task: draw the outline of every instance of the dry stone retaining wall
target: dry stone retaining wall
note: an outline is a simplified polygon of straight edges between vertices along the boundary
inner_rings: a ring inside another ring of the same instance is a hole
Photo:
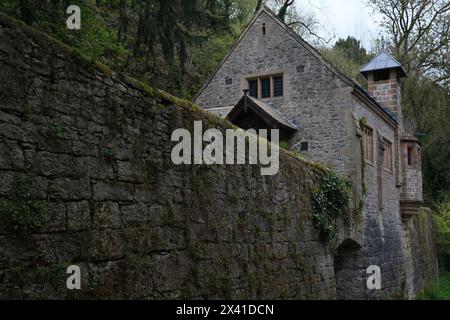
[[[193,132],[193,121],[202,120],[206,126],[225,130],[229,125],[190,104],[111,72],[74,51],[0,13],[0,299],[63,299],[92,298],[151,299],[172,298],[337,299],[335,261],[337,244],[345,240],[345,232],[340,232],[336,243],[326,243],[319,238],[311,217],[311,192],[319,186],[320,168],[286,153],[281,154],[279,175],[262,177],[258,166],[174,166],[169,158],[174,144],[169,139],[175,128],[186,128]],[[409,254],[407,276],[415,283],[424,283],[432,257],[420,254],[430,249],[429,217],[423,217],[407,231],[416,234],[407,241],[420,241],[404,248]],[[66,287],[66,270],[69,265],[79,265],[82,272],[82,291],[69,291]],[[352,296],[353,285],[360,287],[365,281],[364,274],[357,272],[351,286],[340,287],[339,291]],[[391,298],[391,292],[405,293],[409,288],[392,288],[380,297]]]

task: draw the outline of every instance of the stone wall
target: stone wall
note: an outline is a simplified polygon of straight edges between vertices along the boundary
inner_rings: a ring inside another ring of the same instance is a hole
[[[418,215],[406,225],[406,230],[408,235],[406,252],[407,254],[407,274],[410,282],[409,289],[409,297],[415,297],[421,292],[426,285],[436,280],[438,267],[436,251],[435,232],[435,228],[433,224],[432,213],[429,209],[421,209]]]
[[[192,133],[194,120],[202,120],[205,127],[230,128],[228,124],[204,112],[188,102],[177,99],[118,74],[12,19],[0,13],[0,299],[34,299],[119,298],[126,299],[211,298],[296,299],[381,298],[409,297],[409,292],[418,292],[431,272],[432,251],[428,215],[413,221],[400,234],[394,213],[374,213],[359,222],[351,220],[345,227],[339,219],[340,232],[336,241],[329,243],[320,240],[311,218],[311,193],[319,184],[320,167],[286,153],[281,154],[279,175],[262,177],[258,166],[174,166],[169,158],[173,145],[169,137],[175,128],[188,128]],[[386,267],[387,286],[374,297],[364,290],[367,263],[379,263]],[[82,270],[82,291],[69,291],[66,287],[66,267],[77,264]],[[359,243],[347,240],[362,229],[366,237]]]
[[[71,50],[0,14],[0,299],[73,298],[336,298],[332,249],[319,239],[310,216],[310,189],[317,185],[317,169],[290,155],[281,154],[281,173],[272,177],[262,177],[258,166],[173,166],[170,157],[172,146],[170,136],[174,129],[182,127],[192,130],[194,120],[203,120],[206,126],[225,128],[229,126],[192,105],[139,85],[88,61]],[[80,266],[82,273],[82,291],[66,290],[66,268],[72,264]]]
[[[386,139],[396,146],[395,128],[387,124],[383,119],[372,112],[355,98],[352,105],[352,112],[356,120],[366,118],[367,126],[373,129],[374,162],[366,161],[365,172],[365,182],[366,190],[364,214],[362,220],[363,235],[361,251],[357,258],[362,266],[376,265],[381,267],[383,283],[383,292],[369,292],[365,286],[360,285],[360,298],[370,297],[377,298],[381,296],[398,297],[405,297],[406,277],[404,273],[406,262],[404,248],[406,235],[401,218],[399,204],[399,190],[396,186],[396,167],[388,171],[384,166],[384,159],[380,141]]]
[[[401,122],[402,120],[401,99],[401,91],[399,83],[400,76],[397,73],[396,69],[390,69],[389,74],[390,79],[386,80],[375,81],[373,72],[368,73],[368,91],[370,95],[376,99],[378,103],[395,115],[398,121]]]
[[[402,160],[402,174],[403,182],[400,195],[403,200],[410,200],[423,201],[423,190],[422,183],[423,185],[421,148],[419,145],[418,141],[411,141],[403,140],[401,146]],[[410,149],[411,155],[411,163],[408,163],[408,149]]]

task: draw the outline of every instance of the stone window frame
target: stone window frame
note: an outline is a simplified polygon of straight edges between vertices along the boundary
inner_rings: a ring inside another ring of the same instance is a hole
[[[420,145],[418,141],[410,141],[406,142],[402,142],[402,160],[405,167],[405,169],[411,169],[416,170],[420,168],[421,168],[422,160],[421,154],[422,150]]]
[[[367,125],[360,129],[362,129],[364,133],[363,138],[364,136],[364,142],[365,158],[366,162],[374,166],[375,160],[375,139],[374,132],[375,132],[373,128]],[[369,138],[370,136],[370,140],[369,142]]]
[[[415,151],[413,146],[411,145],[407,145],[406,148],[406,163],[408,167],[413,167],[415,164]]]
[[[382,142],[384,146],[383,153],[383,164],[385,171],[390,172],[388,173],[393,173],[393,167],[394,169],[393,161],[394,163],[393,154],[393,145],[391,141],[386,138],[383,137]]]
[[[249,83],[256,80],[258,81],[258,97],[255,98],[262,101],[273,100],[282,100],[287,98],[289,92],[286,85],[287,73],[284,69],[279,71],[275,71],[271,72],[250,74],[243,77],[242,76],[240,90],[242,91],[251,89]],[[283,95],[279,96],[275,96],[274,78],[278,77],[282,77],[283,89]],[[270,97],[262,98],[262,80],[270,77]]]

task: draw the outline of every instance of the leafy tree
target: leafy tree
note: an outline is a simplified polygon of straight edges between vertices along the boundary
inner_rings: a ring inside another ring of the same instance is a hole
[[[64,22],[67,17],[66,10],[69,1],[55,0],[38,0],[34,1],[16,0],[5,0],[0,3],[0,10],[24,20],[34,27],[49,33],[70,45],[77,48],[87,55],[100,60],[108,65],[154,85],[171,91],[176,94],[188,97],[194,93],[192,88],[198,88],[198,82],[204,81],[195,75],[205,74],[196,69],[204,68],[201,64],[193,65],[193,51],[203,46],[212,37],[220,37],[229,38],[230,32],[233,36],[242,26],[242,20],[249,21],[248,11],[254,9],[255,0],[175,0],[171,1],[161,0],[95,0],[75,0],[69,3],[80,5],[82,13],[82,29],[75,32],[66,30]]]
[[[345,39],[340,38],[332,48],[325,47],[319,48],[320,53],[329,61],[350,78],[355,80],[365,87],[367,80],[359,73],[362,66],[369,62],[371,56],[367,53],[366,49],[362,46],[360,41],[353,37],[350,36]]]
[[[448,90],[450,83],[449,55],[450,49],[450,2],[447,0],[368,0],[369,3],[375,12],[380,13],[383,18],[381,25],[388,36],[394,54],[410,72],[426,74],[436,82]]]
[[[440,255],[443,261],[441,262],[447,271],[450,267],[450,201],[447,202],[441,204],[437,209],[434,218],[437,229],[437,242]]]

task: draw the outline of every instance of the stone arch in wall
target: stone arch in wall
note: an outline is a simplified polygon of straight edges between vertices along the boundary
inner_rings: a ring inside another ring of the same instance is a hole
[[[362,273],[362,269],[360,263],[360,253],[361,245],[357,242],[351,239],[347,239],[341,243],[336,252],[334,259],[334,266],[336,286],[337,296],[337,300],[361,299],[363,298],[364,292]]]

